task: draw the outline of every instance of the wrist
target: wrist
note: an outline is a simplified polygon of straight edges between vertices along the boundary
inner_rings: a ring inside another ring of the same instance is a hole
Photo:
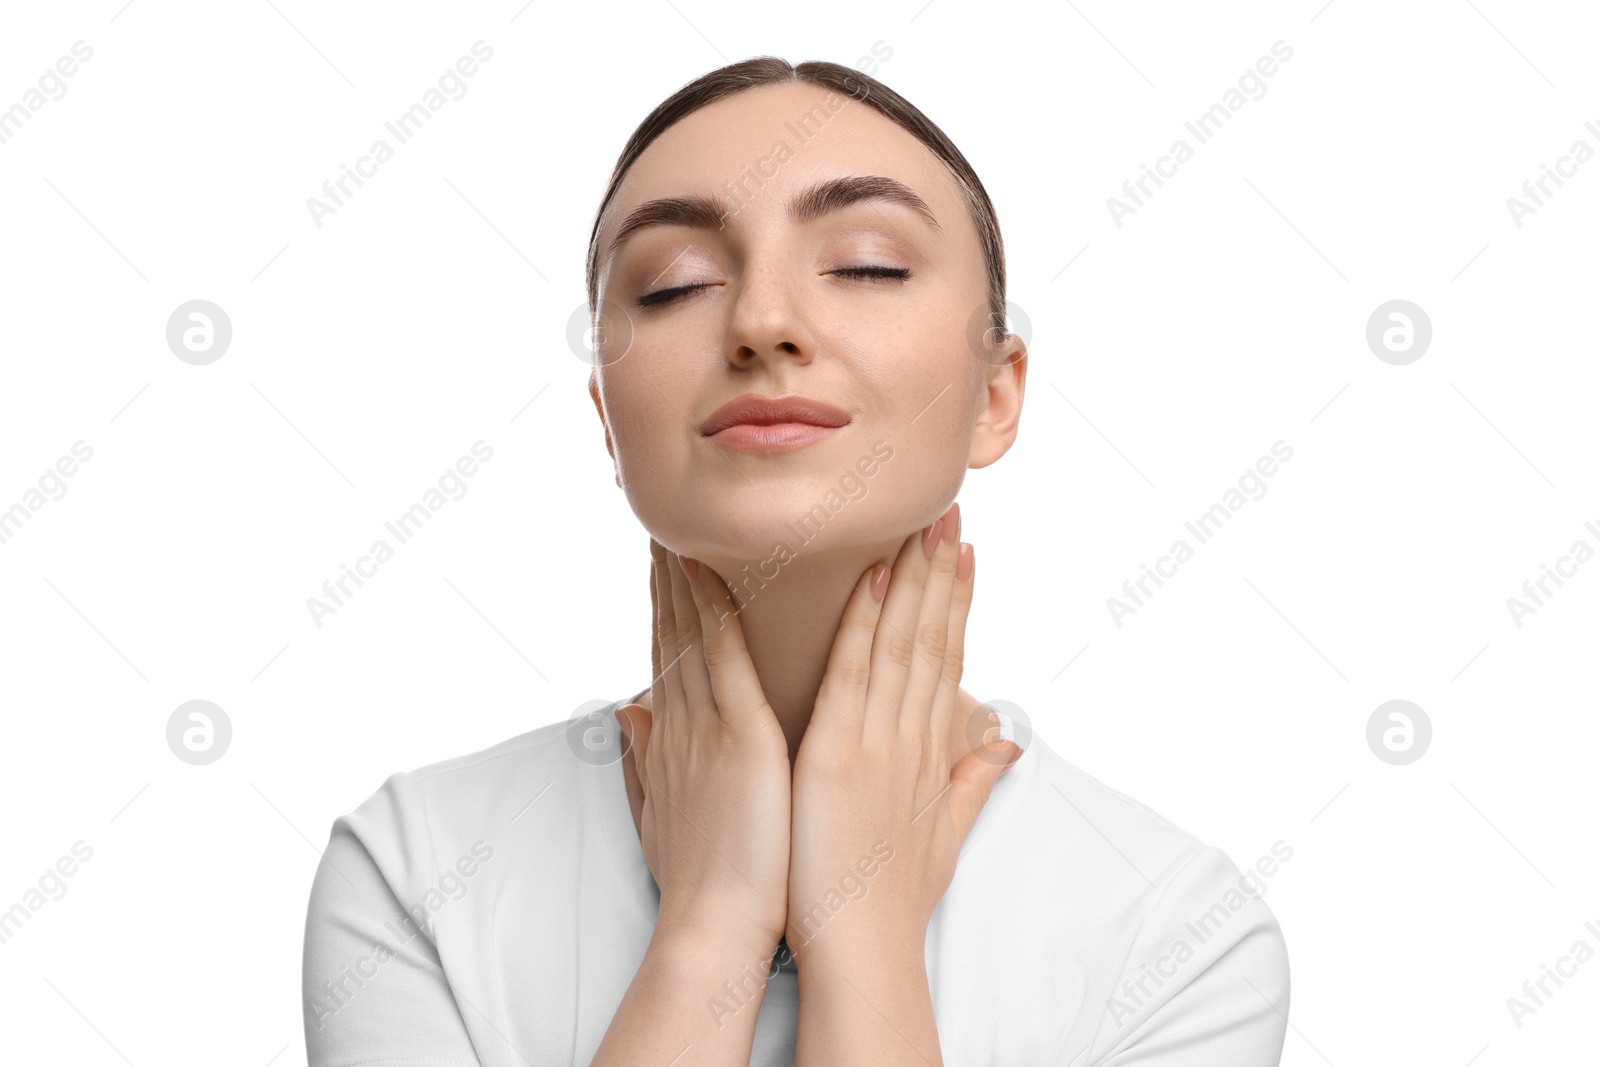
[[[672,954],[728,956],[771,956],[776,950],[781,933],[770,933],[756,925],[705,916],[676,916],[663,913],[658,918],[651,942],[652,949]]]
[[[778,943],[776,939],[766,946],[752,946],[742,939],[721,935],[698,934],[679,929],[656,933],[647,951],[644,966],[651,968],[670,986],[680,991],[699,991],[701,1002],[711,1005],[720,1030],[724,1019],[751,1005],[758,1005],[763,1001],[767,984],[778,968]]]
[[[862,922],[848,925],[836,919],[821,929],[792,920],[786,932],[786,940],[800,974],[844,971],[852,973],[864,970],[885,970],[905,974],[908,968],[919,971],[925,969],[926,926],[914,930],[909,926]]]

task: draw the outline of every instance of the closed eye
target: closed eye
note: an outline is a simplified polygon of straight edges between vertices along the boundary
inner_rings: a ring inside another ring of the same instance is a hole
[[[828,272],[831,276],[871,281],[905,281],[911,277],[911,271],[907,268],[880,266],[854,266]],[[661,290],[641,296],[636,302],[639,308],[655,307],[675,302],[688,295],[699,290],[712,287],[712,283],[697,283]]]
[[[672,303],[694,291],[710,287],[710,283],[698,283],[661,290],[641,296],[636,302],[638,307],[645,308]]]
[[[911,277],[911,271],[907,268],[879,266],[862,266],[844,268],[831,272],[835,276],[879,280],[892,280],[903,281]]]

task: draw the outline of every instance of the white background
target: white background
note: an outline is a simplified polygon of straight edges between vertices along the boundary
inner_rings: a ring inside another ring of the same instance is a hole
[[[306,895],[330,825],[393,773],[488,746],[649,682],[647,539],[615,486],[580,362],[566,343],[594,209],[624,138],[662,97],[712,67],[760,53],[853,64],[880,42],[893,51],[874,73],[925,111],[966,153],[996,203],[1006,240],[1010,300],[1030,318],[1031,375],[1018,446],[963,487],[964,534],[980,555],[965,687],[1019,704],[1062,756],[1249,865],[1281,838],[1295,850],[1267,887],[1291,951],[1293,1002],[1285,1065],[1535,1065],[1593,1058],[1600,960],[1589,962],[1518,1028],[1505,1002],[1600,924],[1594,794],[1598,561],[1587,563],[1518,628],[1505,603],[1581,538],[1600,550],[1594,322],[1600,159],[1588,163],[1518,228],[1505,202],[1600,124],[1593,8],[1501,0],[1203,5],[932,3],[343,4],[111,1],[6,7],[0,32],[0,109],[16,104],[81,39],[94,55],[0,147],[0,509],[12,507],[80,439],[94,454],[0,549],[4,718],[0,910],[17,903],[79,839],[94,854],[0,951],[3,1059],[84,1064],[302,1063],[300,962]],[[428,526],[319,629],[305,606],[480,438],[495,454]],[[1280,439],[1294,454],[1228,525],[1119,628],[1105,605]],[[452,100],[319,229],[305,206],[481,38],[495,52]],[[168,716],[190,699],[214,700],[232,720],[232,747],[209,767],[180,763],[164,740]],[[208,367],[181,363],[165,344],[167,317],[190,299],[214,300],[232,320],[232,346]],[[1364,340],[1372,310],[1395,298],[1417,302],[1433,322],[1431,348],[1405,367],[1379,361]],[[1396,697],[1426,710],[1434,740],[1418,762],[1391,767],[1367,748],[1368,716]],[[1207,144],[1184,131],[1281,39],[1294,54]],[[1182,136],[1197,153],[1119,228],[1105,202]]]

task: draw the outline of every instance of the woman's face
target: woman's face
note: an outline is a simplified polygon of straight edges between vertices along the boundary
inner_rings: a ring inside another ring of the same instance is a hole
[[[619,483],[644,527],[665,547],[712,563],[770,559],[781,548],[799,556],[865,545],[898,545],[908,533],[939,518],[955,498],[967,469],[991,464],[1012,445],[1020,411],[1027,354],[1013,336],[998,348],[981,348],[988,289],[978,233],[957,186],[944,165],[913,136],[865,104],[820,87],[789,83],[747,90],[696,111],[662,134],[634,163],[606,214],[599,237],[602,332],[590,391],[602,416]],[[839,409],[849,422],[787,447],[758,449],[701,430],[717,408],[745,395],[800,395]],[[721,202],[700,215],[669,204],[635,214],[652,201],[697,198]]]

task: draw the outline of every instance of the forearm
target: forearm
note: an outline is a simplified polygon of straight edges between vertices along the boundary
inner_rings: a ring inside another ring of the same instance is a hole
[[[663,933],[659,928],[606,1033],[592,1064],[596,1067],[630,1067],[642,1063],[688,1065],[749,1065],[756,1019],[764,994],[774,946],[763,954],[738,941],[715,936]]]
[[[796,953],[800,991],[795,1067],[846,1067],[856,1064],[938,1066],[942,1063],[921,938],[851,936],[858,932],[830,929]]]

